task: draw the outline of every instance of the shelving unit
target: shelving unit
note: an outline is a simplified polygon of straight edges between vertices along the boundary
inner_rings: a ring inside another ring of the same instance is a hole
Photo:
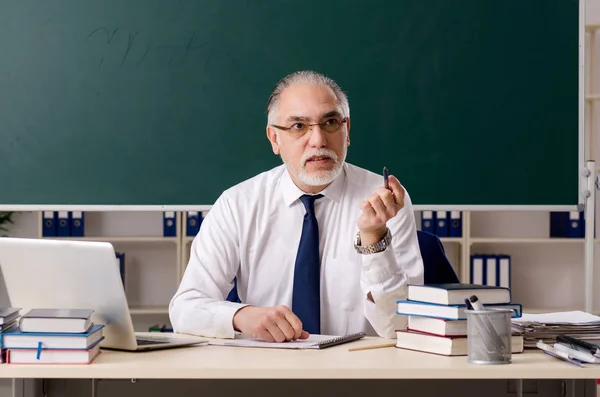
[[[186,235],[186,212],[177,212],[176,217],[178,224],[176,237],[162,237],[162,212],[146,213],[97,212],[90,215],[86,212],[86,237],[57,237],[63,239],[110,242],[118,252],[126,252],[126,290],[134,322],[143,317],[168,316],[168,304],[180,282],[188,262],[190,250],[195,237]],[[467,282],[470,278],[470,255],[478,252],[517,253],[511,256],[512,277],[522,277],[526,268],[535,273],[543,272],[546,267],[566,272],[563,276],[553,276],[560,279],[568,278],[571,271],[581,270],[584,240],[580,238],[549,238],[548,222],[543,222],[550,214],[529,211],[516,214],[500,215],[483,212],[463,211],[462,216],[462,237],[445,237],[441,238],[449,258],[461,280]],[[546,303],[531,299],[522,283],[513,288],[515,300],[523,303],[525,311],[534,312],[583,309],[583,302],[579,297],[582,293],[582,288],[574,290],[562,288],[564,304],[556,300]],[[35,221],[23,222],[35,225],[35,233],[21,231],[21,235],[42,238],[42,216],[40,211],[29,215],[35,217]],[[510,220],[522,220],[522,225],[513,225],[513,229],[499,230],[493,223],[499,218]],[[560,261],[573,264],[568,267],[541,263],[560,256]],[[547,275],[536,280],[532,277],[532,284],[548,282]],[[417,229],[421,223],[421,211],[415,211]],[[547,258],[531,259],[529,252],[539,253]],[[485,235],[492,230],[496,235]],[[600,243],[600,238],[595,242]]]
[[[181,228],[177,227],[177,233],[175,237],[163,236],[162,219],[162,212],[127,213],[125,223],[121,218],[124,213],[114,212],[85,212],[85,237],[43,237],[42,227],[43,223],[42,212],[35,213],[37,223],[35,238],[48,238],[64,240],[108,242],[114,246],[116,252],[125,252],[125,289],[129,302],[130,315],[136,316],[168,315],[168,304],[181,279],[180,269],[182,246]],[[154,282],[159,281],[157,286],[138,285],[141,278],[148,279]],[[182,222],[181,215],[179,211],[176,215],[176,221],[179,226]],[[152,291],[156,290],[162,299],[154,299]],[[170,284],[164,274],[173,273]],[[122,230],[124,223],[130,225],[140,223]],[[163,258],[169,257],[173,260],[163,260]],[[133,268],[137,268],[138,272],[133,272]],[[159,273],[151,276],[151,272]],[[150,300],[147,304],[143,301]]]

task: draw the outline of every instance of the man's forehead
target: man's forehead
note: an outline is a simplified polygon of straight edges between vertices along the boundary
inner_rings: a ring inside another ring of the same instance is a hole
[[[331,88],[325,85],[315,84],[309,84],[297,83],[287,87],[280,93],[279,109],[282,117],[287,115],[282,113],[305,112],[312,112],[319,111],[325,113],[335,110],[341,111],[335,94]]]

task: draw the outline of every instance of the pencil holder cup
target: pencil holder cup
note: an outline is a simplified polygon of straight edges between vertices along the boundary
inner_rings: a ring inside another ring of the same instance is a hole
[[[511,337],[511,319],[513,315],[513,311],[509,309],[488,309],[484,310],[465,310],[467,317],[467,348],[468,362],[474,364],[507,364],[511,363],[512,354]]]

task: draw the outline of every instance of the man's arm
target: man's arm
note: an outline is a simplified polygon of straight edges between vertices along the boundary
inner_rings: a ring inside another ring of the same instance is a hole
[[[226,196],[222,195],[216,202],[204,220],[199,233],[192,243],[188,265],[178,289],[171,301],[169,307],[170,320],[175,332],[219,338],[234,338],[234,332],[232,320],[236,312],[245,305],[239,303],[229,302],[225,300],[233,285],[233,281],[239,266],[239,251],[238,232],[235,221],[235,214],[229,204]]]
[[[405,316],[397,315],[397,300],[406,299],[408,283],[422,283],[424,269],[417,238],[414,214],[410,198],[395,178],[390,179],[392,189],[396,188],[392,198],[384,193],[380,203],[371,198],[370,202],[375,201],[371,208],[363,209],[363,217],[373,218],[376,213],[381,222],[383,213],[387,211],[387,221],[382,231],[369,235],[362,245],[371,245],[382,239],[387,228],[391,229],[392,237],[391,245],[381,252],[372,254],[361,254],[363,265],[361,276],[361,288],[364,294],[364,310],[365,316],[379,335],[388,338],[394,338],[396,330],[405,328],[407,320]],[[400,209],[390,212],[389,200],[394,198]],[[369,223],[362,219],[359,223],[359,227]],[[402,189],[401,201],[398,198],[398,189]],[[387,209],[381,208],[387,200]]]

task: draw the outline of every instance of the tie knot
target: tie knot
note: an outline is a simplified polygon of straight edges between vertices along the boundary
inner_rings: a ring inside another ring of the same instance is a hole
[[[299,197],[302,202],[308,214],[313,215],[314,213],[314,204],[315,200],[320,198],[324,196],[322,194],[312,195],[306,195],[306,194]]]

